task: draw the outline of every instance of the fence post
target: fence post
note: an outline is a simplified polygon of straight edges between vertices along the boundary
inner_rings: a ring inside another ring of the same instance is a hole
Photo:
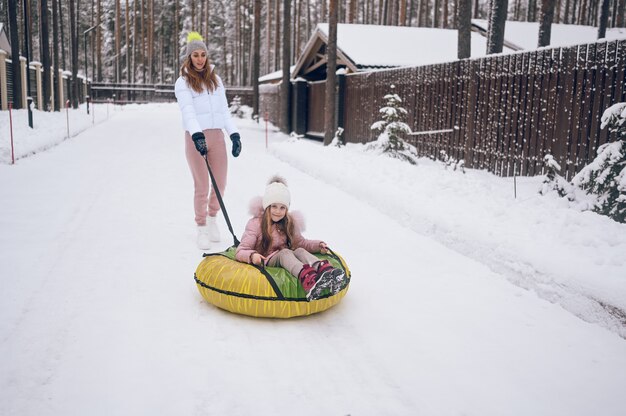
[[[54,86],[55,85],[54,81],[54,68],[52,65],[49,69],[50,97],[49,105],[50,111],[54,111],[56,110],[55,101],[56,92]]]
[[[8,92],[7,83],[6,64],[6,60],[7,52],[1,49],[0,50],[0,96],[1,100],[0,105],[0,110],[7,110],[8,106]]]
[[[38,62],[30,62],[35,68],[36,85],[37,103],[37,109],[44,110],[45,106],[43,102],[43,98],[42,75],[42,64]]]
[[[335,107],[336,113],[336,128],[344,128],[345,133],[345,122],[344,118],[345,108],[345,99],[346,81],[346,77],[345,73],[336,74],[337,90]],[[344,134],[344,142],[346,142],[347,138]],[[333,135],[336,133],[333,131]]]
[[[10,131],[11,151],[11,157],[12,161],[11,164],[15,164],[14,149],[13,133],[12,120],[12,102],[8,102],[8,106],[10,125]]]
[[[20,57],[20,70],[21,80],[22,92],[21,90],[22,96],[22,102],[24,106],[23,108],[28,108],[27,93],[27,83],[26,70],[27,72],[26,63],[26,58],[21,56]],[[14,95],[17,91],[13,91]]]
[[[64,85],[63,70],[59,69],[57,74],[58,80],[57,84],[58,102],[61,107],[65,101],[64,90]]]
[[[70,138],[69,119],[69,112],[70,100],[68,99],[65,104],[66,109],[67,131],[67,136],[68,140]]]

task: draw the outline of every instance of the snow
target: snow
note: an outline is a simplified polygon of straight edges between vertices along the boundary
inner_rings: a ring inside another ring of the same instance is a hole
[[[597,41],[598,27],[552,23],[551,28],[550,47],[561,47],[582,44],[592,43]],[[537,50],[539,31],[539,22],[507,21],[505,25],[505,32],[504,36],[505,40],[509,41],[525,50]],[[626,28],[608,28],[606,34],[606,40],[622,39],[626,39]],[[479,19],[472,19],[472,23],[478,25],[487,31],[488,27],[487,20]]]
[[[354,24],[338,24],[337,35],[337,47],[357,65],[368,66],[417,66],[448,62],[457,60],[457,53],[458,35],[456,30],[433,28],[425,28]],[[471,57],[477,57],[486,56],[486,38],[479,33],[471,32]],[[328,35],[328,23],[321,23],[316,26],[327,38]],[[505,52],[511,50],[505,48]]]
[[[382,415],[621,415],[626,404],[626,325],[616,312],[626,310],[626,226],[599,215],[569,208],[565,200],[537,195],[542,178],[517,178],[517,199],[512,178],[499,178],[482,171],[447,171],[442,163],[420,158],[417,167],[363,151],[366,146],[324,147],[318,142],[283,135],[270,125],[267,150],[264,121],[237,120],[244,146],[240,158],[229,158],[229,182],[224,201],[238,237],[248,219],[248,200],[262,193],[267,179],[277,172],[289,180],[293,208],[306,214],[308,238],[322,238],[346,259],[354,277],[348,294],[339,305],[321,314],[286,321],[248,318],[222,311],[206,303],[196,289],[192,274],[203,257],[195,245],[191,179],[185,158],[177,104],[116,106],[82,133],[64,140],[64,113],[45,120],[45,128],[30,132],[18,110],[14,130],[19,156],[14,166],[3,156],[0,166],[0,268],[2,301],[0,305],[0,415],[118,415],[141,414],[227,415]],[[213,248],[220,251],[233,242],[220,216],[222,241]],[[7,118],[1,118],[0,148],[6,149],[9,141]],[[36,127],[44,116],[35,111]],[[84,110],[70,110],[77,119]]]

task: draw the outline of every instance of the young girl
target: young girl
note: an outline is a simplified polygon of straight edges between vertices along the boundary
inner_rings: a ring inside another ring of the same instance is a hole
[[[209,194],[209,178],[205,158],[207,159],[215,178],[220,194],[224,195],[227,179],[227,156],[223,130],[227,131],[232,142],[232,157],[238,157],[242,148],[239,133],[231,118],[222,80],[215,72],[207,57],[208,49],[198,32],[191,32],[188,37],[188,41],[179,77],[175,84],[175,95],[181,111],[185,133],[185,147],[186,157],[192,174],[194,185],[194,202],[195,220],[198,227],[197,245],[202,249],[209,249],[211,241],[220,241],[220,236],[216,221],[216,216],[220,208],[214,188]]]
[[[335,294],[340,288],[346,273],[340,269],[336,269],[326,260],[321,260],[310,253],[320,253],[324,254],[328,252],[326,243],[319,240],[310,240],[303,237],[301,233],[303,222],[297,215],[289,213],[290,199],[290,192],[284,179],[278,176],[273,176],[268,183],[262,201],[260,197],[253,200],[251,204],[251,213],[255,216],[247,222],[246,228],[236,252],[236,260],[260,266],[264,264],[271,267],[282,267],[298,278],[309,300],[317,298],[324,289],[328,288]]]

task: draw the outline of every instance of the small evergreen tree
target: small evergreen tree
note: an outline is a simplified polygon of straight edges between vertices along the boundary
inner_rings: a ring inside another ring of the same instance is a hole
[[[406,109],[401,106],[402,101],[400,97],[392,91],[396,86],[391,85],[392,92],[384,96],[386,103],[379,111],[382,115],[382,119],[372,124],[371,129],[378,132],[379,136],[377,140],[369,144],[367,150],[377,151],[413,164],[417,164],[417,152],[415,147],[405,142],[400,136],[402,134],[411,133],[411,129],[403,120],[408,113]]]
[[[617,140],[603,145],[598,148],[598,154],[596,158],[573,178],[573,184],[593,198],[594,211],[601,214],[606,215],[621,223],[626,223],[626,103],[618,103],[605,110],[601,119],[601,128],[608,128],[610,132],[617,134]]]
[[[330,146],[339,147],[345,146],[345,142],[343,136],[344,129],[342,127],[338,127],[338,128],[333,139]]]
[[[229,107],[230,113],[239,118],[243,118],[244,116],[244,112],[242,108],[241,100],[241,96],[235,95],[232,100]]]
[[[565,197],[571,192],[571,185],[558,173],[561,169],[561,167],[551,154],[546,154],[544,158],[544,162],[546,173],[539,192],[541,195],[545,195],[553,191],[556,191],[560,197]]]

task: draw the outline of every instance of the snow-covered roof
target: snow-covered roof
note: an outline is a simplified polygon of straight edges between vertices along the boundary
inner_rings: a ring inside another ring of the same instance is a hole
[[[337,46],[345,55],[359,67],[380,67],[421,66],[457,60],[457,51],[458,37],[457,30],[434,28],[389,26],[354,24],[338,24],[337,37]],[[486,55],[486,39],[478,33],[471,32],[471,57],[478,57]],[[318,24],[317,28],[327,39],[328,33],[328,23]],[[512,52],[505,47],[505,52]]]
[[[591,26],[560,24],[553,23],[551,27],[551,36],[550,47],[568,46],[595,42],[597,40],[598,28]],[[539,28],[539,22],[528,22],[506,21],[504,38],[525,50],[530,50],[537,49]],[[606,32],[606,40],[626,38],[626,28],[608,28]],[[487,20],[476,19],[472,19],[473,24],[487,30],[488,26]]]
[[[261,83],[266,83],[272,81],[277,81],[282,79],[282,68],[281,70],[275,71],[264,75],[260,77],[259,77],[258,81]],[[295,67],[295,65],[294,65],[290,67],[290,71],[292,74]]]
[[[4,23],[0,23],[0,49],[1,49],[9,53],[11,52],[11,48],[10,43],[8,36],[6,27]]]

